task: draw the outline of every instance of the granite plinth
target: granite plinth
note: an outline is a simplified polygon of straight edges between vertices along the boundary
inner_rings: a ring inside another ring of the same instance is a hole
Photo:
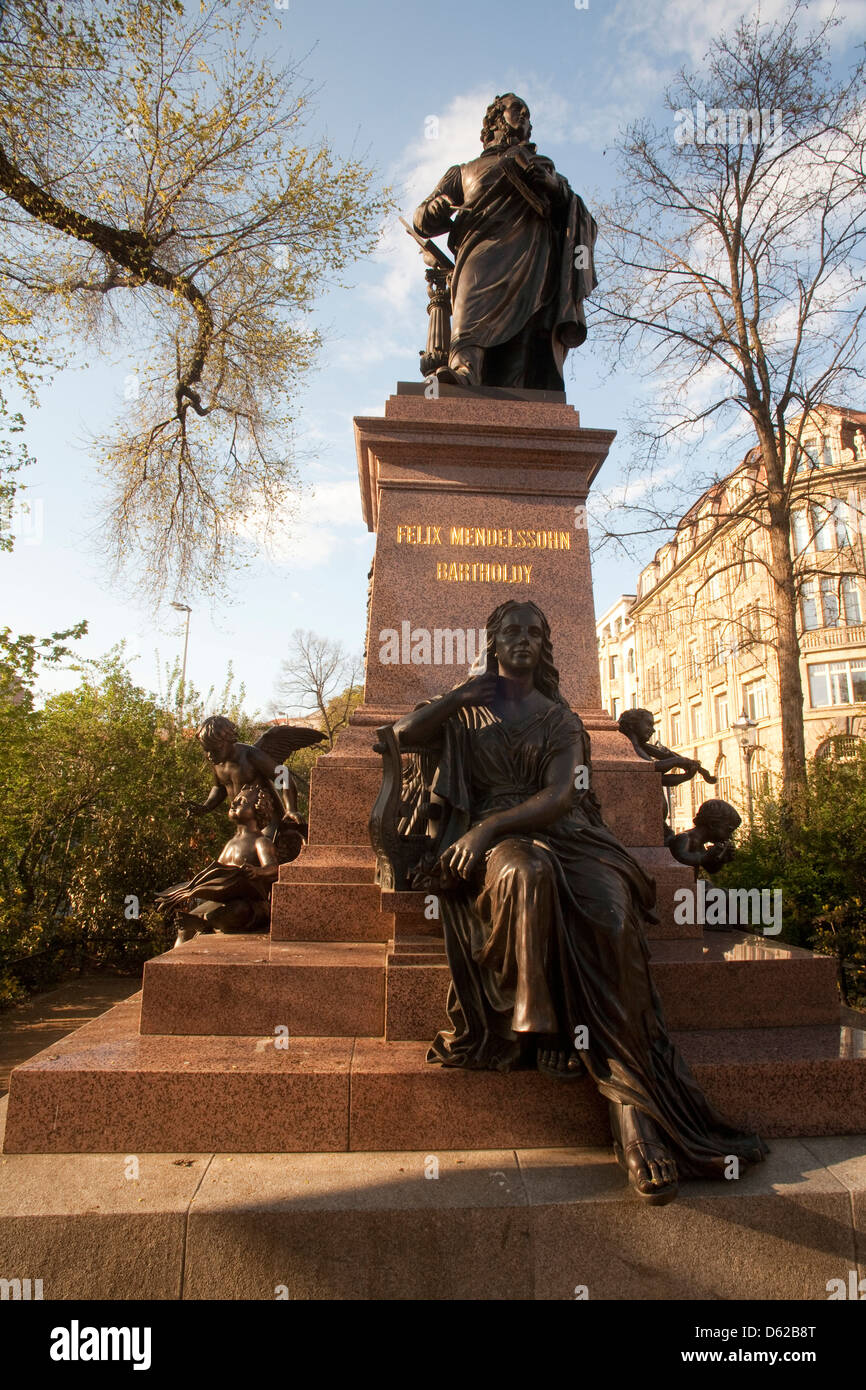
[[[265,936],[201,936],[145,964],[140,1023],[141,1034],[275,1036],[275,1029],[288,1030],[289,1036],[322,1037],[382,1036],[384,1021],[385,946],[365,943],[309,941],[295,942],[270,941]]]
[[[375,878],[375,855],[369,844],[356,846],[344,846],[314,845],[307,842],[298,859],[280,866],[278,882],[284,883],[346,882],[357,883],[373,883]]]
[[[763,1028],[833,1024],[839,1019],[835,960],[738,931],[705,933],[700,940],[651,940],[651,971],[661,997],[667,1024],[671,1029],[702,1030],[711,1022],[714,1029]],[[392,949],[387,956],[386,1036],[390,1040],[418,1040],[433,1037],[446,1023],[445,1005],[451,976],[443,957],[439,963],[420,961],[415,943],[399,951]]]
[[[508,597],[531,598],[541,606],[551,624],[564,695],[578,709],[599,709],[600,697],[590,563],[584,507],[589,488],[615,436],[613,431],[583,429],[574,408],[562,403],[443,396],[435,400],[403,394],[387,400],[384,418],[356,418],[355,429],[364,516],[377,538],[368,632],[365,699],[368,704],[404,708],[454,685],[467,669],[466,634],[482,628],[490,611]],[[412,654],[413,633],[428,634],[429,654],[421,636]],[[396,658],[388,634],[399,633],[400,650]],[[450,634],[461,633],[462,651]],[[435,632],[449,633],[436,645]]]
[[[271,901],[271,936],[273,941],[386,942],[391,935],[392,923],[380,910],[380,890],[375,884],[355,884],[339,882],[296,883],[279,881],[273,885]]]
[[[862,1253],[866,1224],[866,1134],[843,1139],[777,1140],[767,1163],[732,1182],[684,1184],[678,1201],[655,1216],[634,1199],[608,1149],[500,1149],[298,1154],[142,1153],[133,1177],[125,1154],[3,1155],[0,1162],[0,1269],[42,1279],[45,1300],[216,1299],[369,1299],[573,1300],[580,1285],[590,1299],[826,1299],[829,1280],[866,1274]],[[6,1104],[0,1100],[0,1139]]]
[[[137,996],[12,1071],[6,1143],[8,1153],[206,1151],[283,1152],[590,1145],[608,1142],[606,1107],[589,1081],[562,1083],[531,1071],[502,1075],[451,1070],[425,1063],[427,1044],[364,1038],[289,1038],[284,1050],[273,1037],[185,1037],[139,1035]],[[756,1128],[766,1136],[838,1135],[866,1130],[866,1030],[850,1027],[813,1027],[675,1032],[674,1037],[711,1102],[735,1124]]]

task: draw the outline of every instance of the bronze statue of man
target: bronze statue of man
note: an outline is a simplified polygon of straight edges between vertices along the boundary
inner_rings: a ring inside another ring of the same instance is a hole
[[[597,284],[592,259],[597,227],[583,203],[547,158],[538,155],[530,140],[531,128],[527,104],[512,92],[496,98],[487,109],[481,133],[483,153],[472,161],[451,167],[414,214],[415,231],[428,239],[448,232],[448,244],[456,258],[451,280],[452,326],[448,366],[437,369],[439,380],[456,384],[563,390],[563,362],[569,349],[581,345],[587,336],[583,302]]]

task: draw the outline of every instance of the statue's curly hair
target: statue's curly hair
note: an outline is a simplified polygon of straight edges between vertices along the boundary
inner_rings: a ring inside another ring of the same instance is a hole
[[[541,609],[533,601],[512,599],[500,604],[488,617],[486,627],[487,638],[486,657],[486,669],[495,673],[498,668],[495,652],[496,638],[508,612],[517,607],[527,606],[533,608],[538,616],[543,633],[541,656],[534,675],[534,685],[549,700],[568,706],[560,691],[558,670],[554,664],[552,643],[549,624]]]
[[[274,799],[266,787],[257,783],[245,784],[231,802],[231,809],[235,808],[240,802],[245,801],[252,807],[257,827],[260,830],[267,826],[274,814]]]
[[[224,715],[212,715],[205,719],[197,731],[197,736],[200,740],[204,735],[220,737],[226,735],[231,735],[236,742],[239,737],[239,731],[236,725]]]
[[[487,109],[484,117],[480,136],[482,145],[486,147],[497,142],[498,137],[502,122],[502,116],[506,100],[510,97],[514,97],[521,102],[529,114],[528,104],[514,93],[507,93],[497,96]],[[531,136],[531,123],[528,131]]]
[[[639,723],[642,716],[646,716],[655,723],[652,711],[643,708],[634,707],[624,711],[619,717],[617,723],[621,732],[627,735],[633,734],[637,737]]]
[[[720,799],[710,799],[702,803],[694,817],[693,822],[695,826],[705,827],[714,820],[721,817],[730,821],[734,830],[742,824],[741,818],[735,808],[729,803]]]

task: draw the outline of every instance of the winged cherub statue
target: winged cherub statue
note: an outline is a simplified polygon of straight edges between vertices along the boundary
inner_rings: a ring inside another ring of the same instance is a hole
[[[183,802],[189,816],[209,814],[227,799],[233,800],[244,787],[255,786],[261,788],[269,799],[270,814],[262,832],[274,840],[284,821],[288,818],[294,826],[302,827],[297,815],[297,785],[285,765],[285,759],[298,750],[321,742],[326,736],[323,732],[303,726],[281,725],[268,728],[253,745],[240,742],[237,726],[224,715],[214,715],[205,720],[196,734],[213,769],[213,784],[204,803]]]

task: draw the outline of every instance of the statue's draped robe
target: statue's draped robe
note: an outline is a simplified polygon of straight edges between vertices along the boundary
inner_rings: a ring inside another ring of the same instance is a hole
[[[502,160],[511,158],[503,146],[489,147],[477,160],[451,167],[414,217],[416,229],[425,236],[439,234],[444,228],[426,215],[427,203],[445,194],[458,208],[447,243],[455,255],[455,269],[451,277],[452,321],[451,353],[465,346],[491,348],[510,342],[532,321],[539,337],[548,344],[547,360],[533,363],[533,386],[562,389],[562,367],[567,351],[586,340],[586,325],[583,302],[596,285],[592,253],[598,229],[582,201],[558,175],[559,195],[553,197],[527,183],[530,192],[544,207],[541,215],[502,172]],[[552,161],[536,156],[539,162],[555,173]],[[521,170],[515,165],[515,179],[524,178]],[[522,146],[534,155],[534,145]]]
[[[247,875],[241,867],[214,860],[209,863],[190,880],[173,886],[154,895],[162,910],[170,912],[184,912],[195,917],[216,903],[233,904],[242,900],[249,909],[249,929],[268,921],[270,883]],[[199,899],[200,908],[190,907],[189,896]]]
[[[451,1030],[439,1032],[427,1058],[451,1066],[508,1070],[519,1063],[527,1033],[557,1033],[566,1043],[580,1027],[587,1029],[580,1057],[603,1096],[648,1113],[668,1138],[682,1176],[721,1176],[729,1155],[746,1162],[761,1160],[767,1149],[756,1135],[740,1133],[711,1108],[669,1035],[651,976],[643,923],[654,920],[654,884],[604,824],[592,792],[576,792],[572,811],[542,831],[501,837],[488,851],[483,876],[441,897],[445,942],[452,978],[447,1006]],[[590,766],[589,739],[579,718],[564,705],[556,704],[517,723],[503,723],[486,707],[463,709],[447,721],[432,791],[444,802],[443,848],[493,812],[519,804],[540,790],[550,759],[569,748],[576,768]]]

